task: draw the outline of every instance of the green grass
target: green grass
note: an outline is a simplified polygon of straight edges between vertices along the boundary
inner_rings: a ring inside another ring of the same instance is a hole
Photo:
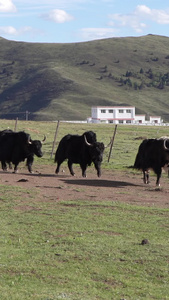
[[[0,299],[5,300],[52,300],[61,299],[84,300],[124,299],[165,300],[169,299],[169,274],[168,270],[169,250],[168,230],[169,226],[169,209],[163,209],[152,207],[136,206],[105,199],[101,202],[81,199],[74,201],[58,199],[50,196],[46,197],[40,196],[40,190],[35,187],[31,189],[24,189],[20,187],[0,184],[0,191],[0,287]],[[107,161],[109,149],[106,149],[102,168],[106,171],[115,169],[122,173],[128,166],[133,164],[142,137],[159,137],[167,134],[169,128],[165,127],[127,126],[118,126],[111,158],[109,164]],[[43,147],[44,153],[43,159],[36,158],[33,169],[38,169],[42,165],[54,165],[53,160],[50,156],[57,123],[51,122],[26,122],[18,121],[17,130],[24,130],[30,133],[33,139],[42,139],[44,134],[48,137]],[[97,134],[98,140],[107,144],[114,131],[114,126],[103,124],[70,124],[61,122],[58,133],[57,142],[67,133],[76,133],[81,134],[87,130],[94,130]],[[15,121],[0,120],[1,129],[9,128],[14,129]],[[141,241],[146,238],[150,244],[141,245]]]
[[[50,300],[63,299],[82,300],[133,299],[156,300],[169,299],[169,274],[168,270],[169,252],[168,230],[169,226],[169,209],[163,209],[132,205],[110,201],[104,198],[102,202],[81,199],[74,201],[65,201],[56,199],[52,196],[42,197],[38,188],[24,189],[20,187],[0,184],[0,191],[0,283],[0,294],[2,300]],[[122,172],[129,165],[133,164],[138,147],[143,137],[159,137],[167,134],[168,127],[118,126],[111,158],[109,164],[107,161],[109,149],[106,149],[102,168]],[[53,159],[50,158],[53,141],[57,123],[51,122],[26,122],[18,121],[17,130],[24,130],[30,133],[33,139],[42,139],[44,134],[48,137],[43,147],[44,151],[44,157],[35,159],[34,168],[38,169],[42,165],[53,165]],[[76,133],[81,134],[87,130],[93,130],[97,133],[98,139],[107,144],[114,131],[114,125],[78,124],[61,123],[58,132],[57,143],[66,133]],[[0,120],[1,129],[9,128],[14,129],[15,121]],[[150,244],[141,245],[141,241],[146,238]]]
[[[1,207],[0,214],[1,233],[0,238],[0,289],[1,299],[8,300],[30,299],[35,300],[39,299],[43,300],[68,299],[78,300],[111,299],[168,299],[169,291],[168,283],[169,279],[168,266],[169,255],[168,224],[169,209],[148,208],[123,204],[111,201],[95,202],[82,200],[76,201],[56,201],[48,196],[48,201],[37,200],[38,192],[35,188],[31,191],[17,187],[12,188],[0,185],[2,196],[0,196]],[[145,238],[149,239],[149,244],[142,246],[141,241]]]

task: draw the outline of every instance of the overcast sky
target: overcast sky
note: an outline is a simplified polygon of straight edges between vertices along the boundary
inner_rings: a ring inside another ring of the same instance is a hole
[[[12,40],[29,42],[64,43],[80,42],[115,37],[140,36],[150,34],[169,36],[169,0],[160,1],[156,0],[143,1],[133,0],[50,0],[0,0],[0,36]]]

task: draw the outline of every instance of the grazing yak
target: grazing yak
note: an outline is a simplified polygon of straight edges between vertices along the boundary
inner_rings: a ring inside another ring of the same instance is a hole
[[[55,173],[58,174],[60,169],[60,165],[62,164],[64,160],[68,159],[68,167],[71,175],[74,176],[75,174],[72,167],[73,163],[77,164],[81,164],[80,165],[82,172],[82,176],[86,178],[86,170],[88,165],[89,167],[93,161],[95,167],[97,171],[97,176],[100,177],[101,175],[101,165],[103,157],[103,153],[105,148],[103,143],[99,142],[97,142],[96,138],[96,134],[92,131],[88,131],[86,132],[85,132],[81,135],[76,135],[68,134],[62,138],[59,144],[55,154],[55,163],[57,163],[57,167]]]
[[[169,165],[169,137],[162,137],[158,139],[147,139],[143,140],[139,147],[138,152],[135,159],[134,168],[139,169],[137,170],[142,170],[143,174],[143,182],[146,184],[150,183],[149,182],[149,169],[152,169],[157,176],[156,185],[160,187],[160,181],[162,170],[162,168],[167,169],[168,169]]]
[[[42,148],[42,142],[46,141],[45,140],[46,138],[45,136],[43,141],[36,140],[32,140],[29,134],[28,134],[23,131],[18,132],[14,132],[11,130],[5,130],[0,132],[0,159],[2,167],[3,170],[7,170],[7,163],[10,164],[14,164],[14,173],[16,173],[18,169],[18,166],[21,161],[27,160],[26,164],[30,173],[32,173],[32,166],[34,159],[34,154],[39,157],[42,157],[43,155],[41,148]]]

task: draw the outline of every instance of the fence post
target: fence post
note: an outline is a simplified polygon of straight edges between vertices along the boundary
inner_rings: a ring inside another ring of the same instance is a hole
[[[26,121],[28,121],[29,110],[28,112],[26,109]]]
[[[59,127],[60,122],[58,119],[58,121],[55,133],[53,144],[51,155],[51,159],[52,158],[55,146],[56,142],[57,135]]]
[[[14,130],[16,133],[17,127],[18,117],[17,117],[15,122],[15,126]]]
[[[116,133],[117,127],[117,123],[115,126],[114,133],[111,140],[110,150],[108,158],[108,162],[109,162],[111,154],[114,141]]]

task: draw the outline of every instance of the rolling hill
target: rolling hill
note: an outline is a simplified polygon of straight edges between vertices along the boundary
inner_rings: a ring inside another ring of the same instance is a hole
[[[0,118],[4,118],[9,119],[17,117],[20,119],[25,119],[25,112],[29,111],[29,119],[40,120],[84,120],[91,115],[91,106],[109,105],[131,105],[136,107],[136,114],[156,115],[160,115],[165,122],[169,122],[169,37],[153,35],[138,37],[112,38],[87,42],[66,44],[48,43],[30,43],[11,41],[0,37]]]

